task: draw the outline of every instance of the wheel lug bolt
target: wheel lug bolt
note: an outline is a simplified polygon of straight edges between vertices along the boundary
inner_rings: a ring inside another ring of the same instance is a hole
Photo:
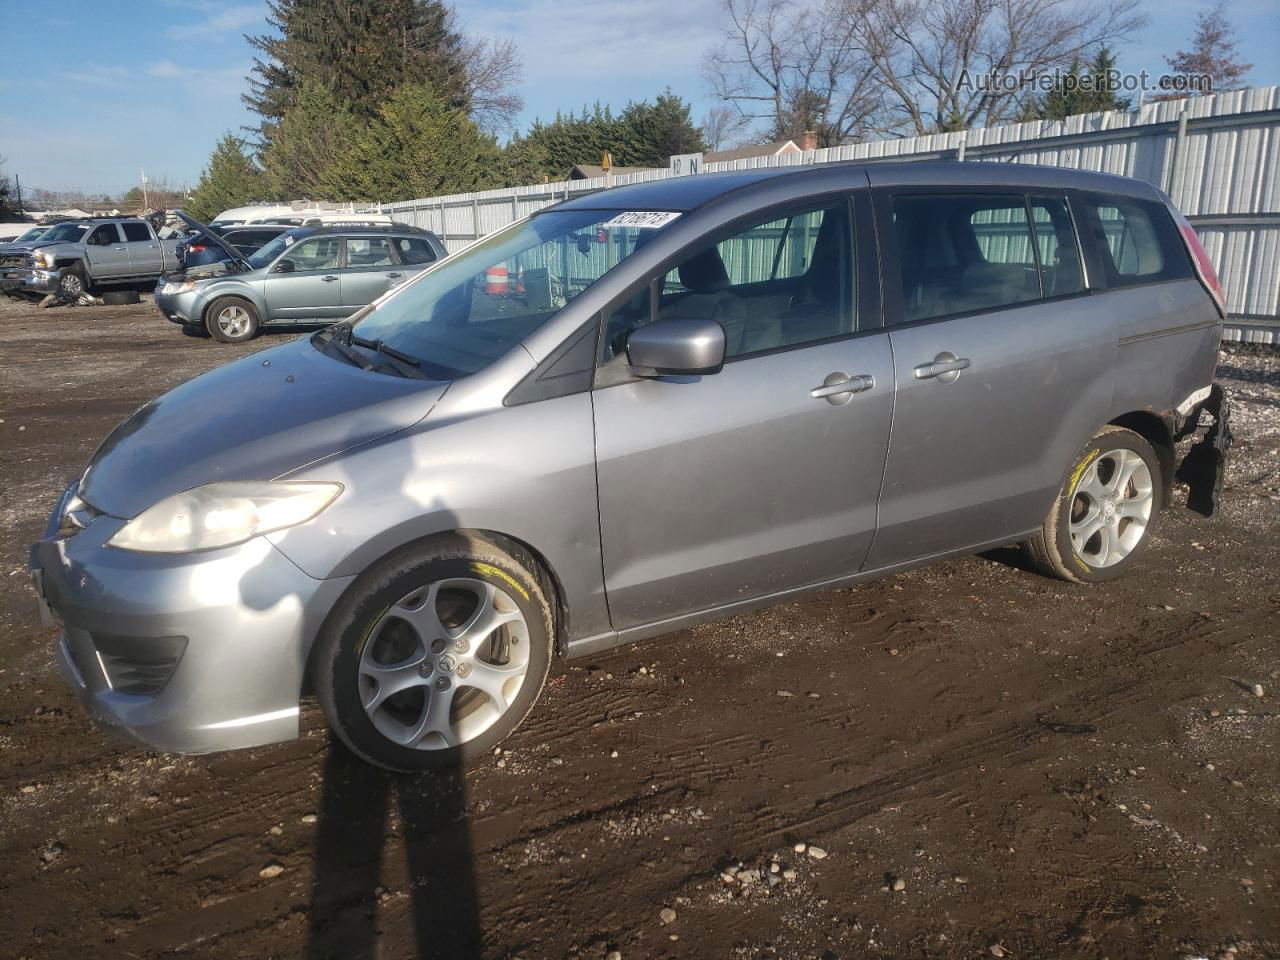
[[[433,662],[430,660],[424,660],[419,666],[419,674],[424,677],[429,676],[433,671]]]
[[[466,678],[471,673],[471,663],[465,662],[458,666],[457,671],[457,675],[462,678]]]
[[[454,648],[456,652],[463,654],[467,653],[469,650],[469,644],[467,640],[463,639],[460,639],[454,643]]]
[[[445,648],[447,644],[442,638],[432,641],[431,648],[432,653],[437,654],[441,653]]]
[[[450,681],[448,677],[442,676],[435,681],[435,688],[442,691],[448,689],[450,685]]]

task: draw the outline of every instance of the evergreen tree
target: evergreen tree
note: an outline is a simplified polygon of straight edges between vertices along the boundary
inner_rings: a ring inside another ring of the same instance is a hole
[[[325,86],[356,115],[374,116],[400,83],[429,83],[451,107],[468,107],[468,89],[462,38],[452,29],[449,9],[439,0],[268,0],[268,22],[277,32],[247,38],[258,53],[249,78],[250,92],[242,97],[248,107],[263,118],[259,129],[264,141],[269,143],[288,110],[295,104],[305,83],[312,82]]]
[[[359,173],[353,153],[362,126],[371,123],[370,118],[360,118],[326,86],[317,81],[308,80],[300,84],[293,96],[294,102],[283,114],[262,157],[267,176],[277,196],[290,199],[337,200],[357,199],[350,191],[351,178]]]
[[[706,148],[701,132],[691,118],[690,105],[668,89],[651,104],[646,101],[628,104],[619,119],[619,129],[618,163],[631,166],[666,167],[671,156],[677,154],[701,152]]]
[[[228,132],[218,142],[202,175],[184,208],[196,219],[207,221],[224,210],[268,198],[271,191],[262,172],[247,153],[245,142]]]
[[[1116,69],[1116,59],[1108,47],[1100,48],[1090,64],[1083,68],[1078,59],[1074,60],[1062,81],[1040,101],[1032,101],[1020,119],[1036,119],[1061,120],[1073,115],[1114,110],[1130,110],[1132,102],[1130,98],[1117,96],[1117,91],[1109,78]]]
[[[1184,75],[1208,77],[1212,88],[1199,92],[1212,93],[1233,89],[1252,68],[1251,64],[1244,63],[1236,59],[1238,42],[1234,36],[1234,29],[1227,18],[1225,4],[1220,2],[1208,11],[1198,14],[1192,49],[1188,51],[1181,50],[1166,60],[1173,72]],[[1171,97],[1163,97],[1158,99],[1179,98],[1185,94],[1176,94]]]

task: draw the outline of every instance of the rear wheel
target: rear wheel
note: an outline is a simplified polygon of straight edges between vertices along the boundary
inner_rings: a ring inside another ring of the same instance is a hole
[[[354,752],[375,765],[404,772],[460,765],[493,749],[516,729],[533,707],[549,670],[553,630],[547,582],[533,559],[517,549],[503,549],[487,541],[455,533],[392,555],[361,575],[327,621],[313,653],[312,670],[318,697],[332,727]]]
[[[1069,581],[1086,583],[1111,580],[1124,574],[1147,544],[1162,501],[1162,476],[1155,451],[1141,435],[1121,427],[1109,426],[1100,431],[1078,456],[1045,520],[1040,532],[1025,544],[1032,561],[1045,573]]]
[[[238,297],[223,297],[213,302],[206,312],[206,328],[213,337],[225,343],[238,343],[252,339],[258,334],[260,325],[256,309],[249,301]]]

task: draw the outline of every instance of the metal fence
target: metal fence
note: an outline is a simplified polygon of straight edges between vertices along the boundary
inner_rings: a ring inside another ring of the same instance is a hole
[[[1280,87],[1265,87],[1145,105],[1137,111],[1093,113],[1056,121],[1038,121],[927,136],[876,141],[777,156],[704,164],[703,172],[847,161],[950,159],[1041,164],[1124,175],[1146,180],[1166,191],[1194,225],[1226,288],[1229,317],[1227,339],[1280,344]],[[621,176],[542,184],[379,204],[375,209],[437,233],[452,250],[556,202],[607,187],[674,176],[664,169]]]

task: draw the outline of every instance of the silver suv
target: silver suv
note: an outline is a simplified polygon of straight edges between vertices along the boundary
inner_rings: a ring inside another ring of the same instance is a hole
[[[111,727],[159,749],[199,753],[296,737],[303,690],[314,690],[329,721],[354,752],[389,769],[410,770],[490,752],[533,708],[554,654],[577,657],[817,590],[860,582],[961,553],[1021,542],[1044,573],[1084,585],[1113,579],[1138,564],[1179,471],[1198,510],[1213,511],[1229,438],[1225,400],[1214,380],[1223,316],[1221,290],[1193,231],[1156,188],[1135,180],[1010,164],[881,163],[699,175],[617,188],[561,203],[463,250],[343,323],[215,369],[151,402],[114,430],[60,501],[30,561],[39,593],[63,625],[57,657],[90,712]],[[1201,429],[1180,466],[1174,441]]]
[[[207,247],[216,247],[223,254],[217,261],[161,277],[155,289],[155,304],[166,318],[230,343],[253,339],[266,324],[329,324],[352,314],[446,255],[444,246],[433,233],[402,225],[345,223],[339,226],[290,229],[247,256],[203,224],[179,213]]]

